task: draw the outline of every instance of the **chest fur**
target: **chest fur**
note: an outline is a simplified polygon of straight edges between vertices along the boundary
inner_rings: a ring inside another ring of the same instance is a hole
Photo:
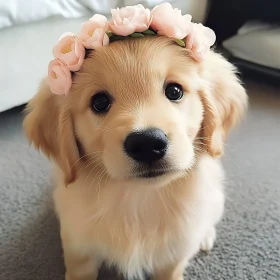
[[[137,277],[141,279],[143,271],[150,272],[157,268],[161,268],[174,261],[193,255],[198,249],[206,223],[203,222],[208,212],[205,202],[204,190],[197,186],[179,184],[171,188],[145,190],[141,189],[122,189],[112,188],[104,189],[99,193],[90,195],[77,188],[77,193],[74,188],[70,190],[58,189],[55,198],[58,212],[63,230],[70,234],[75,247],[87,252],[95,254],[110,265],[114,265],[129,278]]]
[[[193,241],[197,238],[194,232],[194,221],[198,221],[193,214],[194,206],[185,196],[174,197],[167,193],[162,192],[160,193],[149,193],[145,199],[140,196],[126,194],[126,199],[119,199],[115,197],[116,200],[104,203],[103,205],[96,206],[89,226],[87,230],[87,238],[95,250],[105,259],[107,263],[116,265],[124,274],[130,277],[135,276],[139,277],[143,270],[150,272],[157,267],[163,267],[172,261],[182,258],[189,251],[193,251],[192,245],[198,243]]]

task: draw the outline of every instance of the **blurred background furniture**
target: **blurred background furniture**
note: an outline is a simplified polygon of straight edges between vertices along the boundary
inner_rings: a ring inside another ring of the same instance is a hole
[[[205,24],[215,30],[217,37],[217,44],[221,46],[228,52],[230,61],[236,64],[241,71],[251,76],[265,78],[275,82],[280,81],[280,0],[213,0],[209,2],[208,15]]]

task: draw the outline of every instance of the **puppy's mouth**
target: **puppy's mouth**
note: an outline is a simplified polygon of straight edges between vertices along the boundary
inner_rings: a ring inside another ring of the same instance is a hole
[[[146,169],[139,170],[139,171],[134,173],[134,176],[137,178],[144,179],[157,178],[162,176],[171,174],[177,172],[179,172],[179,170],[173,169],[162,169],[144,168]]]
[[[154,178],[162,176],[166,174],[167,172],[168,174],[168,171],[160,170],[151,170],[149,171],[135,175],[139,178]]]

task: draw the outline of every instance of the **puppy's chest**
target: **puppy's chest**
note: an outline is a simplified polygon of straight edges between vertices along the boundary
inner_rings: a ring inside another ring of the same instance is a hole
[[[118,205],[113,205],[106,209],[97,209],[90,232],[91,241],[94,246],[105,258],[118,263],[119,266],[126,263],[137,263],[142,267],[148,268],[152,261],[155,262],[156,259],[160,257],[162,261],[175,257],[184,253],[192,239],[191,237],[190,224],[193,224],[192,220],[192,216],[189,208],[194,208],[185,204],[180,201],[164,201],[163,198],[154,198],[138,204],[132,201]]]

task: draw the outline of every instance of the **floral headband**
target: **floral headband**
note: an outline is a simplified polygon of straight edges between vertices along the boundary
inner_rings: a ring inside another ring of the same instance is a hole
[[[215,33],[211,29],[199,24],[191,22],[191,15],[182,15],[180,10],[172,7],[170,3],[164,3],[154,7],[152,10],[146,9],[141,5],[129,6],[110,10],[112,14],[112,18],[109,22],[106,17],[102,15],[96,14],[82,25],[81,30],[78,35],[69,32],[62,35],[53,50],[54,59],[49,63],[48,74],[48,78],[50,89],[54,94],[63,95],[68,94],[72,84],[72,77],[71,72],[79,71],[84,61],[86,49],[95,49],[107,45],[111,42],[129,37],[138,38],[146,36],[160,35],[172,38],[182,47],[189,49],[194,59],[200,61],[206,56],[216,39]]]

